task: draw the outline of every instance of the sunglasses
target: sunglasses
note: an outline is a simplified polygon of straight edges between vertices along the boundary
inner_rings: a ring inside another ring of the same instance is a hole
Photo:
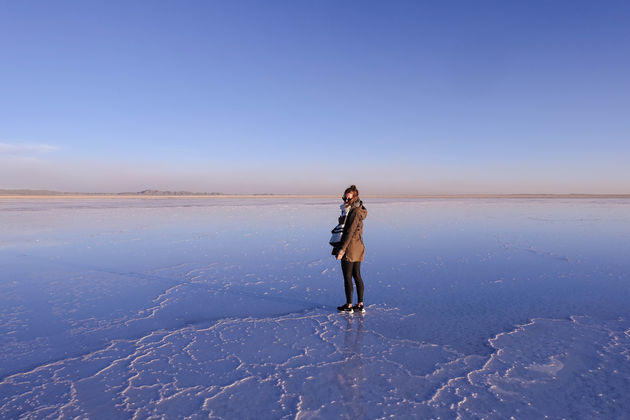
[[[348,202],[352,200],[352,198],[348,198],[344,196],[341,197],[344,202]]]

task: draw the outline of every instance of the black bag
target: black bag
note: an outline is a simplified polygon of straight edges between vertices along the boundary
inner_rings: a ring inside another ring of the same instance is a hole
[[[348,216],[349,211],[347,211],[345,215],[342,214],[339,218],[338,223],[331,231],[331,237],[329,243],[333,248],[332,255],[336,255],[341,247],[341,238],[343,234],[344,227]]]

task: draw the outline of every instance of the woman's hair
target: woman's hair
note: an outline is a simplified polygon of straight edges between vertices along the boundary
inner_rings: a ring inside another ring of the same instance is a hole
[[[359,196],[359,192],[356,186],[354,185],[352,185],[346,189],[344,193],[344,197],[347,193],[351,192],[353,193],[353,197],[357,197]]]

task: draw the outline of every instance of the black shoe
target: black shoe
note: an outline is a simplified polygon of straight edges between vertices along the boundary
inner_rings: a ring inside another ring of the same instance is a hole
[[[347,304],[343,304],[345,305],[339,306],[337,308],[338,310],[344,312],[353,313],[353,307],[350,305],[349,307]]]
[[[353,305],[353,310],[358,312],[365,313],[365,308],[363,304],[358,304],[354,306]]]

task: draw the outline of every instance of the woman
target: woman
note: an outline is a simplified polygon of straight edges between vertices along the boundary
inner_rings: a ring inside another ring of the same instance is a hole
[[[338,307],[338,310],[352,313],[355,310],[365,312],[363,301],[364,285],[361,277],[360,268],[360,264],[364,259],[365,249],[362,238],[363,222],[367,215],[367,211],[359,197],[359,192],[355,185],[353,185],[346,189],[342,198],[346,206],[347,219],[346,219],[341,239],[341,243],[337,251],[336,258],[341,261],[341,265],[344,281],[346,300],[346,304]],[[357,306],[353,307],[352,302],[353,286],[352,281],[353,277],[356,285],[358,300]]]

